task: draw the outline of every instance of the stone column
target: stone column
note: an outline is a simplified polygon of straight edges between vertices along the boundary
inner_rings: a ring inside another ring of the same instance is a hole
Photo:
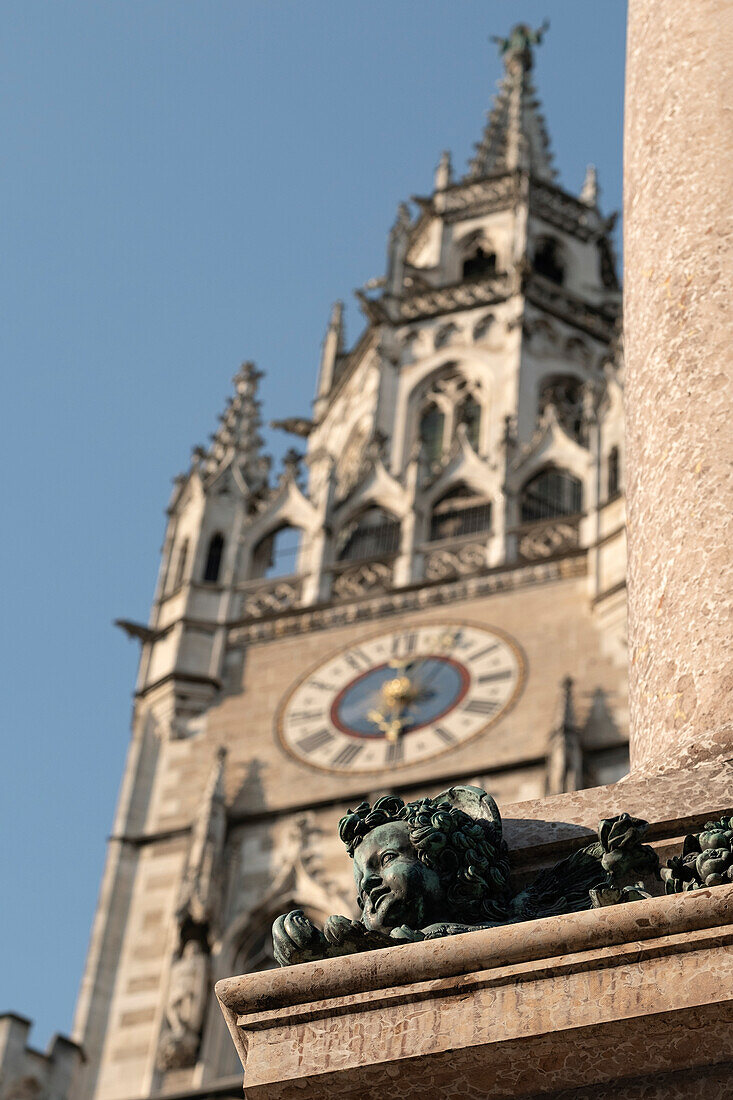
[[[730,0],[629,0],[625,135],[625,325],[629,542],[629,594],[631,745],[632,770],[649,773],[671,770],[721,756],[733,757],[733,672],[731,656],[731,498],[730,461],[733,456],[732,372],[733,340],[733,4]]]

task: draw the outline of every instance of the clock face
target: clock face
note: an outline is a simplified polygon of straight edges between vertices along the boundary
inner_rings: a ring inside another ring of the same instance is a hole
[[[340,652],[311,671],[289,694],[280,709],[277,728],[283,745],[291,754],[313,766],[329,771],[370,772],[419,763],[466,742],[491,726],[515,700],[521,685],[523,666],[518,646],[505,636],[491,630],[468,625],[435,623],[379,635]]]

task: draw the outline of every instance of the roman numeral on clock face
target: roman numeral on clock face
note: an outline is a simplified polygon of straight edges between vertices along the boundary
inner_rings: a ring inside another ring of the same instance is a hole
[[[296,746],[303,752],[307,754],[310,753],[334,740],[334,735],[327,727],[310,734],[296,742]]]
[[[496,712],[499,708],[499,702],[491,700],[473,699],[464,705],[464,710],[469,713],[484,715],[490,715]]]
[[[469,654],[469,659],[474,662],[479,660],[500,647],[499,643],[492,643],[474,654]]]
[[[443,727],[439,726],[434,729],[435,734],[447,745],[451,745],[456,743],[456,737],[451,731]]]
[[[331,764],[336,767],[347,767],[362,751],[365,745],[356,743],[346,745],[332,760]]]
[[[479,676],[477,681],[480,683],[485,683],[496,682],[508,679],[512,677],[513,673],[513,669],[506,669]]]
[[[322,691],[326,692],[331,693],[335,690],[332,686],[321,681],[314,679],[308,680],[308,686],[316,689]]]
[[[311,721],[320,717],[322,713],[321,709],[308,711],[309,710],[292,711],[289,716],[290,720],[297,723]]]
[[[397,635],[393,638],[392,649],[393,656],[406,657],[411,655],[416,648],[418,637],[415,631]]]
[[[394,742],[387,742],[386,759],[386,764],[396,764],[402,761],[404,757],[404,743],[401,738]]]
[[[370,658],[360,649],[348,651],[344,654],[344,659],[347,664],[356,671],[359,672],[369,667],[371,663]]]

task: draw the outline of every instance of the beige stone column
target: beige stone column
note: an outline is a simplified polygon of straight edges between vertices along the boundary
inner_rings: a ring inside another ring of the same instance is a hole
[[[630,697],[632,770],[650,773],[665,771],[721,756],[733,758],[733,674],[731,650],[731,464],[733,444],[733,0],[630,0],[626,85],[624,218],[626,395],[629,540]]]

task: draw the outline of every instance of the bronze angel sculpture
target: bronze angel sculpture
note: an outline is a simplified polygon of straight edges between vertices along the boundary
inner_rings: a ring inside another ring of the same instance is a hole
[[[642,880],[645,875],[660,875],[655,851],[640,842],[649,825],[626,814],[600,822],[598,840],[539,874],[524,890],[514,893],[510,886],[509,854],[497,805],[489,795],[478,787],[457,785],[439,796],[406,803],[394,794],[379,798],[372,806],[365,802],[342,817],[338,832],[352,859],[361,919],[355,922],[344,916],[330,916],[321,931],[299,909],[278,918],[273,927],[275,957],[281,966],[499,926],[647,897]]]

